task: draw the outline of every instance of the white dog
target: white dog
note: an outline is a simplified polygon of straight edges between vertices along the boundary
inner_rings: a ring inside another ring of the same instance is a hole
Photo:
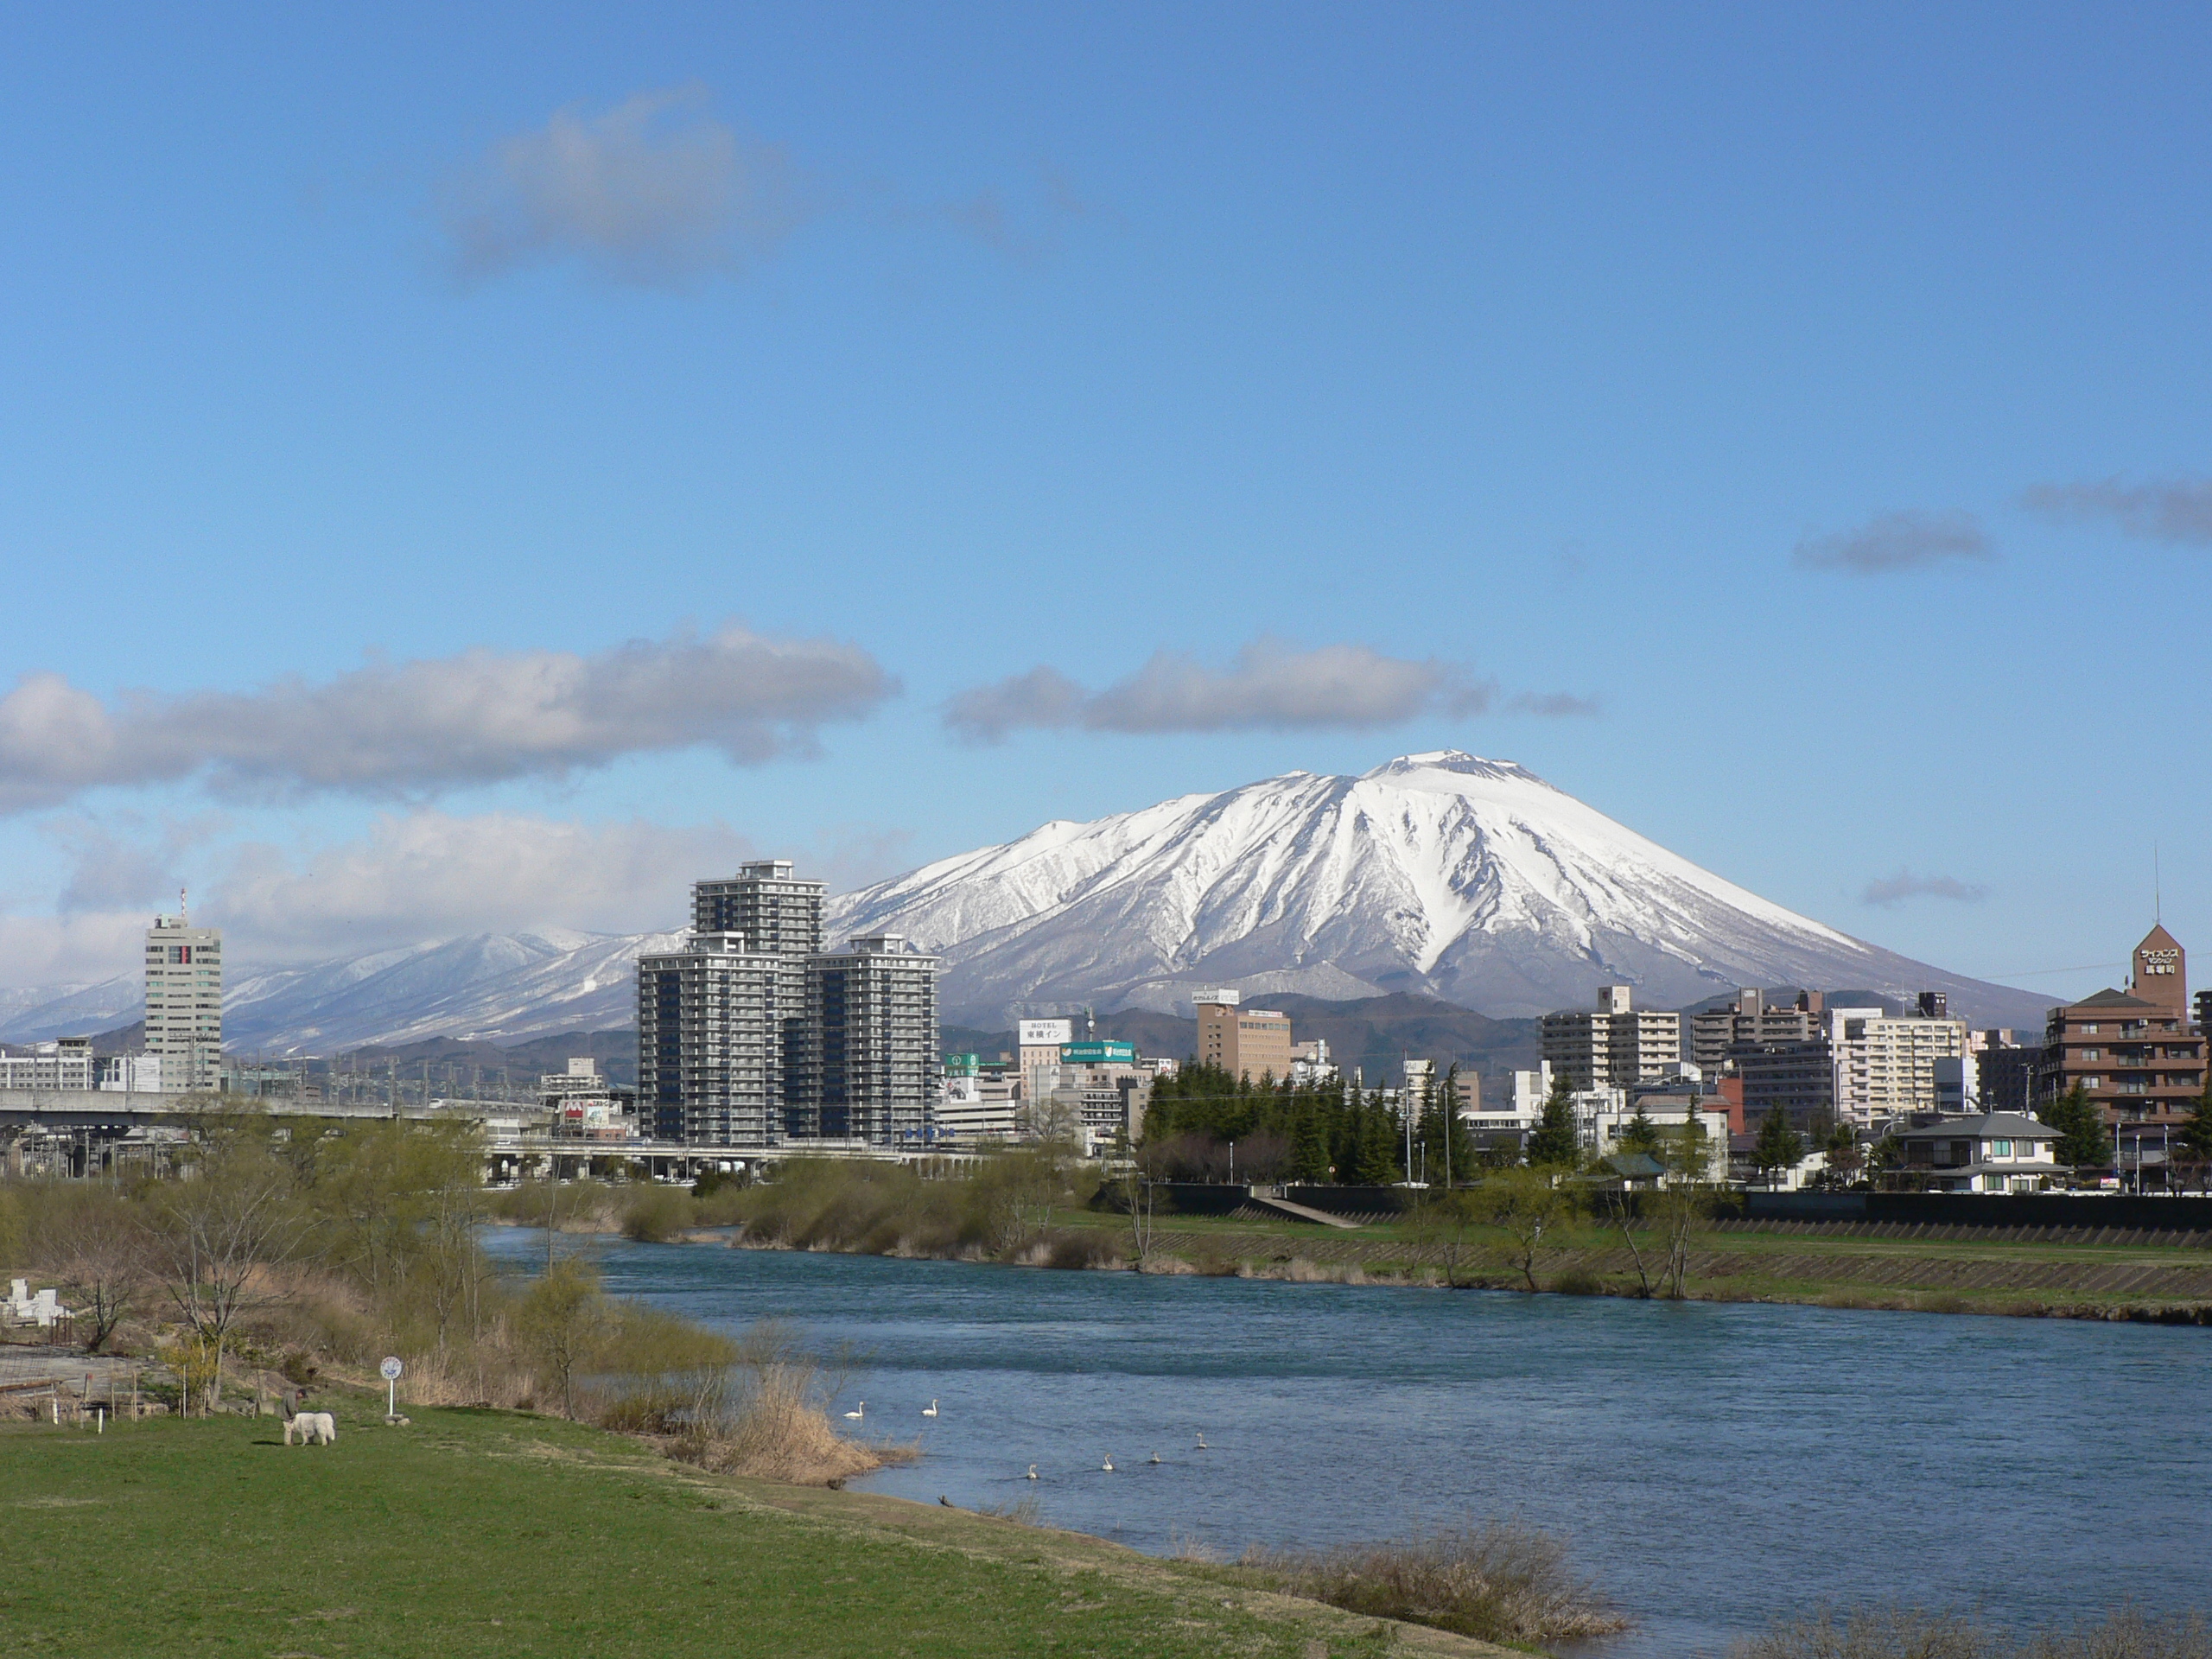
[[[315,1413],[300,1412],[285,1421],[283,1430],[284,1445],[292,1446],[296,1432],[301,1444],[333,1444],[335,1439],[334,1415],[327,1412]]]

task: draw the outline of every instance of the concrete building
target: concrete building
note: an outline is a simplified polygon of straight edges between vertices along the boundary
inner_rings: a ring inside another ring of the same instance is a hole
[[[1729,1069],[1732,1052],[1738,1045],[1808,1043],[1823,1033],[1827,1014],[1822,993],[1800,990],[1790,1001],[1770,1001],[1761,989],[1747,988],[1738,991],[1732,1002],[1723,1007],[1690,1015],[1691,1059],[1707,1078],[1717,1077]]]
[[[2024,1114],[2033,1111],[2037,1101],[2036,1076],[2044,1054],[2040,1035],[2009,1028],[1991,1028],[1970,1033],[1968,1048],[1975,1075],[1974,1099],[1980,1111]]]
[[[95,1065],[89,1039],[74,1038],[25,1046],[26,1052],[0,1056],[0,1089],[43,1090],[92,1090],[95,1085]]]
[[[1073,1021],[1069,1019],[1025,1019],[1018,1021],[1017,1039],[1021,1098],[1033,1103],[1046,1100],[1058,1086],[1061,1050],[1073,1040]]]
[[[785,1139],[788,1117],[786,1002],[792,963],[782,956],[753,950],[742,933],[693,933],[676,951],[640,955],[638,966],[639,1116],[640,1127],[655,1138],[698,1146],[766,1147]]]
[[[943,1062],[938,1101],[934,1117],[932,1140],[965,1144],[1012,1140],[1016,1134],[1015,1084],[1003,1075],[987,1080],[982,1064],[974,1053],[945,1056]]]
[[[938,1097],[937,983],[942,959],[920,951],[899,934],[882,934],[850,938],[840,950],[811,956],[805,965],[805,1007],[795,1102],[786,1124],[791,1135],[861,1141],[878,1145],[920,1145]]]
[[[1917,1113],[1966,1110],[1963,1082],[1969,1034],[1964,1021],[1943,1017],[1891,1017],[1881,1011],[1840,1010],[1832,1024],[1834,1058],[1837,1071],[1835,1110],[1840,1118],[1862,1127],[1885,1123]]]
[[[1241,1008],[1241,994],[1230,989],[1200,991],[1194,999],[1198,1031],[1197,1055],[1200,1064],[1211,1065],[1255,1083],[1269,1077],[1281,1083],[1292,1076],[1294,1056],[1289,1016],[1278,1011]]]
[[[157,916],[145,937],[145,1004],[143,1051],[160,1060],[163,1091],[175,1093],[213,1090],[220,1087],[222,1027],[222,957],[220,929],[191,927],[182,909],[176,917]]]
[[[161,1093],[161,1062],[157,1056],[139,1053],[99,1057],[93,1061],[93,1087],[100,1091]]]
[[[1684,1171],[1689,1179],[1726,1180],[1729,1166],[1730,1126],[1726,1105],[1717,1096],[1675,1092],[1647,1093],[1624,1103],[1594,1103],[1586,1114],[1578,1111],[1578,1125],[1585,1147],[1603,1156],[1622,1151],[1621,1141],[1639,1115],[1662,1135],[1680,1138],[1686,1125],[1694,1119],[1702,1131],[1707,1162],[1703,1171]]]
[[[787,1081],[796,1071],[794,1052],[805,1002],[805,961],[823,950],[822,915],[826,883],[796,877],[790,860],[766,860],[741,863],[735,877],[698,880],[692,887],[692,930],[696,935],[741,935],[749,951],[780,958],[785,966],[779,979],[777,1014],[785,1046],[781,1068]]]
[[[2177,1123],[2190,1115],[2205,1088],[2206,1039],[2189,1021],[2184,951],[2164,926],[2155,926],[2135,950],[2128,990],[2102,990],[2078,1002],[2053,1008],[2048,1019],[2037,1091],[2038,1101],[2049,1101],[2078,1086],[2102,1108],[2107,1123]]]
[[[1659,1073],[1660,1068],[1681,1059],[1681,1018],[1675,1013],[1636,1009],[1630,986],[1617,985],[1599,988],[1595,1011],[1560,1011],[1544,1015],[1541,1025],[1542,1058],[1576,1090],[1605,1085],[1623,1086]]]

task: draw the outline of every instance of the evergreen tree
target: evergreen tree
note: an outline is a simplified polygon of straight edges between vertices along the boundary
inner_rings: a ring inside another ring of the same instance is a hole
[[[1322,1112],[1315,1103],[1306,1102],[1297,1115],[1292,1138],[1289,1179],[1296,1182],[1325,1183],[1330,1179],[1331,1165],[1327,1139],[1322,1123]]]
[[[1389,1185],[1402,1179],[1400,1166],[1400,1134],[1395,1115],[1375,1098],[1357,1108],[1353,1183],[1358,1185]]]
[[[1755,1165],[1770,1181],[1775,1174],[1796,1166],[1805,1155],[1804,1138],[1790,1128],[1782,1107],[1776,1105],[1763,1122],[1754,1147],[1753,1160]]]
[[[1639,1098],[1633,1117],[1620,1136],[1619,1144],[1621,1151],[1656,1155],[1661,1142],[1656,1127],[1647,1116],[1643,1103]]]
[[[2195,1108],[2190,1120],[2180,1131],[2179,1140],[2199,1160],[2212,1160],[2212,1071],[2208,1071],[2207,1088]]]
[[[2112,1162],[2112,1143],[2100,1108],[2089,1099],[2079,1083],[2045,1107],[2042,1120],[2059,1135],[2055,1154],[2057,1162],[2080,1168],[2102,1168]]]
[[[1527,1146],[1527,1161],[1530,1166],[1571,1166],[1580,1160],[1580,1142],[1568,1081],[1563,1074],[1554,1076],[1552,1089],[1544,1106],[1539,1124],[1530,1135]]]

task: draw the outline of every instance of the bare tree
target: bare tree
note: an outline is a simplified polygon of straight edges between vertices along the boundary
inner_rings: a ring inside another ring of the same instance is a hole
[[[152,1255],[165,1289],[183,1321],[213,1352],[213,1375],[206,1397],[210,1410],[220,1405],[224,1361],[235,1321],[249,1308],[276,1299],[266,1285],[266,1271],[292,1260],[307,1230],[307,1217],[295,1201],[295,1173],[261,1136],[235,1128],[215,1130],[196,1165],[161,1194],[159,1218],[151,1237]]]
[[[131,1306],[143,1294],[149,1278],[147,1239],[139,1216],[130,1205],[111,1193],[92,1189],[72,1195],[73,1200],[48,1219],[40,1244],[42,1264],[54,1274],[73,1308],[86,1352],[96,1353],[105,1344]]]

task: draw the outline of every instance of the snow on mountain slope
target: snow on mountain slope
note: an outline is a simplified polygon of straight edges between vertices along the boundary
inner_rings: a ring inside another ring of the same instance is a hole
[[[1775,905],[1662,849],[1515,765],[1448,751],[1405,757],[1357,778],[1294,772],[1215,795],[1194,795],[1089,823],[1052,823],[1007,845],[958,855],[832,901],[832,935],[896,931],[945,956],[947,1018],[994,1023],[1016,1012],[1080,1004],[1180,1009],[1205,984],[1344,998],[1400,990],[1424,992],[1501,1017],[1586,1004],[1601,982],[1630,982],[1652,1007],[1679,1007],[1738,986],[1792,984],[1875,990],[1897,997],[1941,988],[1973,1016],[2020,1023],[2040,1016],[2040,999],[1916,963]]]
[[[1342,1001],[1407,989],[1503,1017],[1589,1004],[1598,984],[1627,982],[1649,1006],[1674,1008],[1745,985],[1869,990],[1899,998],[1943,988],[1955,1010],[1983,1024],[2041,1025],[2044,998],[1950,975],[1867,944],[1768,901],[1675,855],[1512,764],[1443,752],[1401,758],[1356,779],[1294,772],[1214,795],[1192,795],[1088,823],[1050,823],[1014,842],[957,855],[830,902],[826,931],[833,945],[859,932],[899,931],[947,957],[942,1008],[948,1021],[997,1027],[1017,1012],[1133,1006],[1186,1014],[1192,990],[1216,984]],[[505,1040],[633,1023],[635,956],[673,944],[676,934],[601,935],[553,930],[471,937],[239,976],[226,995],[226,1045],[235,1052],[315,1053],[439,1036]],[[137,977],[0,995],[0,1033],[16,1041],[103,1031],[137,1018],[143,1004]],[[670,912],[683,913],[685,881],[705,872],[671,873]]]

